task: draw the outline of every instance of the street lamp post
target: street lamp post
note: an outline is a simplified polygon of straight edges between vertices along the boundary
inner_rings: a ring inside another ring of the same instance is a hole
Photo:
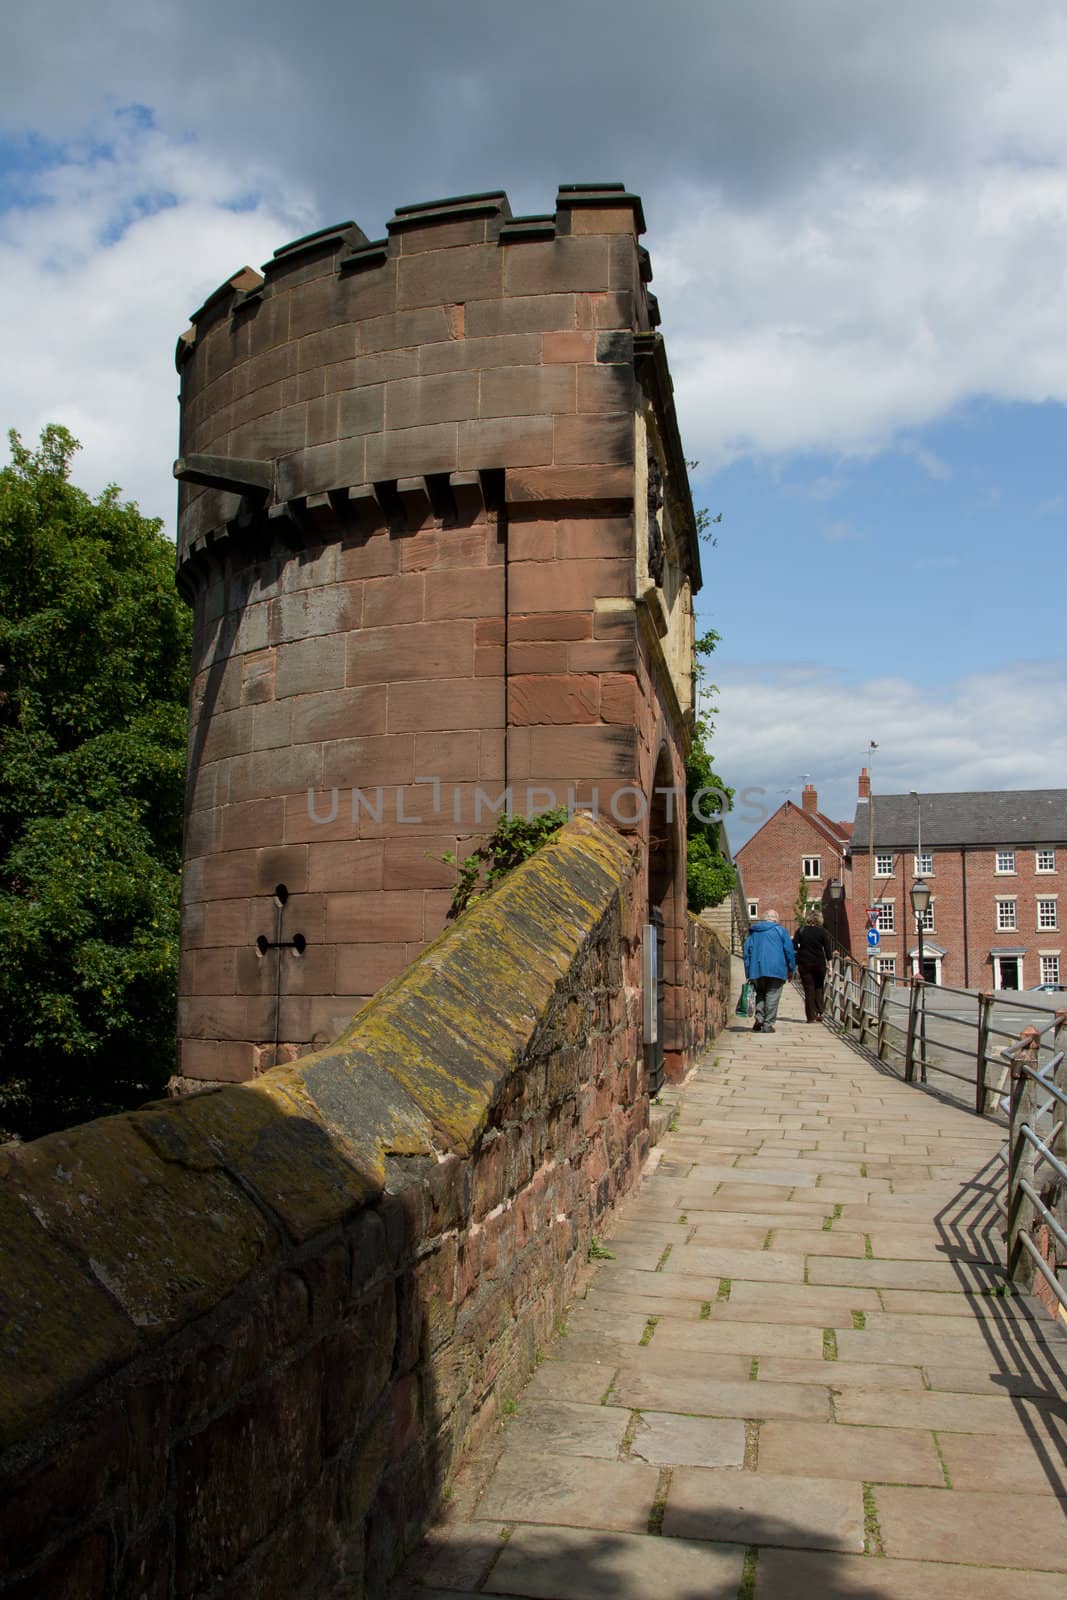
[[[921,878],[917,878],[910,891],[910,898],[917,929],[917,970],[915,981],[919,986],[920,1018],[920,1045],[921,1081],[926,1082],[925,1041],[925,1001],[923,987],[925,981],[924,966],[924,919],[930,904],[931,896],[930,888]]]

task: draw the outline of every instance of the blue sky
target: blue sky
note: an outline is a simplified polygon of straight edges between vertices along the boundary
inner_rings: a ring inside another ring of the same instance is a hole
[[[74,0],[45,0],[8,18],[0,67],[0,291],[7,307],[0,418],[30,438],[55,419],[84,441],[77,475],[93,491],[112,481],[172,526],[177,415],[173,347],[190,311],[222,280],[294,236],[352,216],[375,238],[398,203],[505,186],[516,212],[550,209],[558,182],[620,178],[642,195],[686,453],[697,460],[695,501],[723,514],[718,547],[706,551],[700,622],[724,636],[710,668],[719,689],[714,751],[724,779],[778,801],[810,775],[827,810],[850,817],[863,753],[876,740],[875,791],[1059,786],[1067,782],[1067,655],[1062,626],[1067,398],[1067,14],[1059,0],[1031,0],[1022,28],[1015,0],[899,0],[856,7],[855,0],[662,0],[653,17],[638,0],[544,0],[536,9],[483,0],[399,0],[390,9],[310,0],[298,16],[284,0],[160,0],[151,8],[100,0],[89,28]]]

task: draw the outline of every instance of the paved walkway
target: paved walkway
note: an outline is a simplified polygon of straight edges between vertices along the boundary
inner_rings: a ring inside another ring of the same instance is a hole
[[[1067,1338],[1030,1303],[999,1296],[1001,1247],[993,1201],[1002,1131],[879,1072],[823,1027],[804,1025],[800,997],[788,989],[775,1035],[754,1035],[739,1023],[723,1034],[680,1095],[671,1126],[638,1193],[627,1202],[585,1291],[501,1434],[499,1459],[479,1462],[395,1592],[406,1600],[456,1600],[473,1592],[564,1600],[1063,1600],[1067,1584],[1067,1475],[1065,1471]]]

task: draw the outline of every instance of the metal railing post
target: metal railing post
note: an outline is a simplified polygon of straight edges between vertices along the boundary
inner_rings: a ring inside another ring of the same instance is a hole
[[[986,1071],[991,1009],[993,1003],[990,995],[980,992],[978,996],[978,1025],[976,1055],[976,1095],[975,1112],[980,1116],[984,1116],[986,1111],[987,1081]]]
[[[918,1004],[918,992],[922,982],[921,975],[912,978],[910,989],[905,1054],[905,1082],[910,1083],[914,1082],[914,1071],[915,1065],[914,1052]]]
[[[1029,1238],[1035,1213],[1034,1205],[1021,1186],[1023,1180],[1033,1189],[1037,1160],[1034,1148],[1024,1135],[1023,1128],[1033,1126],[1040,1087],[1030,1074],[1021,1070],[1022,1063],[1037,1068],[1041,1034],[1034,1027],[1023,1029],[1023,1042],[1011,1058],[1011,1107],[1007,1207],[1007,1272],[1010,1279],[1029,1289],[1034,1271],[1028,1254],[1019,1241],[1022,1234]]]
[[[886,1031],[887,1024],[886,1017],[886,1012],[890,987],[890,980],[888,974],[883,973],[879,975],[880,989],[878,999],[877,1022],[877,1056],[880,1061],[885,1061]]]

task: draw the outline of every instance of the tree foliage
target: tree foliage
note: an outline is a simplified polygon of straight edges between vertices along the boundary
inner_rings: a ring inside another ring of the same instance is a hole
[[[725,900],[735,886],[736,873],[721,849],[719,816],[731,807],[734,793],[716,774],[709,746],[714,724],[710,720],[714,707],[697,716],[694,725],[692,743],[686,760],[687,816],[687,897],[689,909],[696,913]],[[710,630],[695,642],[697,686],[714,693],[714,685],[703,685],[703,661],[715,648],[721,636]]]
[[[158,1092],[173,1069],[183,787],[191,616],[173,588],[173,548],[156,520],[146,519],[112,487],[94,500],[68,481],[77,442],[63,427],[48,426],[34,451],[10,434],[11,464],[0,471],[0,1001],[0,1136],[32,1137],[56,1127],[138,1103]]]

